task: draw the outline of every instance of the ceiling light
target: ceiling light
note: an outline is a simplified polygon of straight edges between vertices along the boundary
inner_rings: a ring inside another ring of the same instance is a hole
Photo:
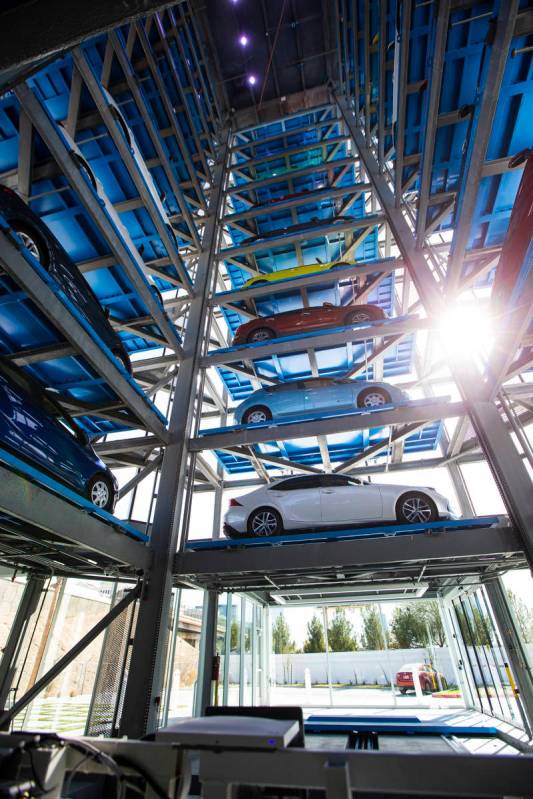
[[[250,86],[254,86],[256,84],[257,80],[255,75],[252,74],[248,76],[247,81]]]
[[[249,41],[248,36],[245,34],[241,34],[241,36],[239,38],[239,43],[242,47],[246,47],[248,45]]]

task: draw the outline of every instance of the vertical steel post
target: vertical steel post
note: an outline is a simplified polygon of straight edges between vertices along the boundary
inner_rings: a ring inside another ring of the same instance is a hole
[[[147,591],[141,600],[121,723],[120,733],[139,738],[156,727],[164,667],[165,641],[165,624],[168,617],[171,597],[173,560],[178,544],[179,526],[187,468],[188,444],[193,418],[200,359],[206,347],[205,334],[209,294],[216,262],[215,258],[223,206],[224,188],[229,151],[229,133],[224,145],[219,151],[214,174],[214,181],[196,274],[188,322],[183,345],[184,355],[178,374],[169,427],[170,442],[165,451],[162,467],[150,545],[153,555],[153,566],[149,573]]]
[[[0,713],[4,711],[15,673],[15,666],[18,654],[29,620],[36,609],[45,581],[44,577],[30,576],[26,584],[15,615],[0,661]]]
[[[529,564],[533,568],[533,507],[531,500],[533,484],[520,455],[495,404],[490,400],[488,388],[474,363],[465,364],[450,358],[449,367],[454,379],[467,405],[470,419],[512,521],[520,533]],[[358,127],[353,110],[348,102],[343,98],[337,101],[346,128],[352,138],[368,178],[373,186],[421,300],[428,314],[436,318],[444,312],[445,307],[443,294],[422,252],[417,249],[415,238],[401,208],[397,207],[395,198],[385,178],[380,172],[376,158],[366,143],[363,133]]]
[[[519,634],[514,616],[509,604],[504,586],[500,577],[485,583],[485,589],[497,624],[501,635],[508,662],[516,681],[517,695],[517,704],[521,705],[522,715],[527,731],[530,735],[533,727],[533,678],[531,666]]]
[[[204,600],[202,627],[199,658],[199,666],[195,706],[194,711],[196,715],[204,715],[206,707],[212,704],[212,668],[216,645],[218,599],[216,591],[205,591]]]
[[[450,610],[448,606],[440,594],[438,600],[440,613],[451,658],[453,668],[457,683],[467,707],[474,707],[474,702],[469,682],[465,664],[463,660],[455,631],[451,623],[449,614]]]

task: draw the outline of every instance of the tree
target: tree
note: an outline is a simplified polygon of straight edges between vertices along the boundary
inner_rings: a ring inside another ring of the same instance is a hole
[[[427,632],[425,626],[413,610],[411,605],[401,608],[397,606],[394,610],[391,625],[391,647],[400,649],[417,648],[423,647],[427,640]]]
[[[309,623],[307,625],[307,637],[303,647],[304,653],[320,653],[325,652],[326,648],[325,645],[324,630],[323,626],[318,617],[315,614]]]
[[[395,608],[391,625],[391,648],[421,648],[431,644],[441,647],[447,643],[438,605],[434,600],[412,602],[400,608]]]
[[[339,652],[354,651],[358,649],[358,644],[353,629],[352,623],[347,618],[344,608],[336,608],[335,616],[331,624],[328,628],[328,638],[329,648],[334,652]]]
[[[230,647],[231,651],[235,651],[239,649],[240,639],[240,629],[239,625],[237,621],[233,620],[231,623],[230,636]]]
[[[431,643],[443,648],[447,643],[446,636],[438,603],[432,600],[419,603],[422,607],[422,612],[425,617],[425,620],[428,626],[431,639]]]
[[[523,643],[529,644],[533,643],[533,609],[530,607],[519,597],[513,591],[509,590],[507,591],[510,604],[522,638]]]
[[[282,613],[280,613],[276,618],[272,628],[272,632],[273,650],[275,654],[286,654],[295,652],[296,647],[295,642],[291,640],[289,627]]]
[[[456,612],[457,618],[462,635],[467,646],[491,646],[491,636],[490,634],[491,626],[490,619],[476,607],[471,607],[466,611],[461,607],[457,607]]]
[[[385,649],[385,643],[378,610],[375,605],[370,605],[363,608],[362,614],[363,620],[363,626],[362,647],[367,650],[381,650]]]

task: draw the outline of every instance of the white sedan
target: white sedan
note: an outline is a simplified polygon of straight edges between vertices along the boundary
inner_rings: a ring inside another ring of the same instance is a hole
[[[286,478],[231,500],[224,519],[224,532],[229,537],[238,537],[242,535],[266,536],[279,534],[286,530],[345,527],[350,525],[396,521],[406,524],[425,523],[442,519],[455,518],[448,499],[431,488],[400,485],[378,485],[358,478],[337,474],[314,474]]]

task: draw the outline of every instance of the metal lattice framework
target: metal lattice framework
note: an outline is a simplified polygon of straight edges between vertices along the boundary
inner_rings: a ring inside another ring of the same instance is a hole
[[[38,496],[1,502],[0,550],[3,562],[31,568],[60,568],[63,574],[146,572],[151,590],[141,600],[121,729],[135,735],[154,725],[165,657],[164,627],[173,583],[266,590],[257,552],[209,554],[185,553],[188,539],[212,532],[189,529],[193,497],[214,491],[213,537],[219,537],[223,490],[259,485],[281,474],[323,471],[359,474],[447,467],[462,515],[475,515],[461,466],[486,459],[502,494],[511,522],[475,560],[479,531],[463,539],[443,537],[428,571],[433,588],[491,576],[533,560],[530,464],[532,344],[528,328],[533,300],[530,265],[522,270],[519,307],[511,284],[496,332],[499,347],[484,364],[455,361],[443,342],[440,320],[445,311],[466,297],[489,313],[493,281],[507,278],[499,256],[524,163],[518,155],[530,145],[531,81],[528,42],[533,30],[532,12],[517,3],[411,2],[340,0],[322,6],[337,52],[323,86],[307,87],[283,104],[232,113],[227,91],[220,91],[208,20],[186,1],[130,20],[13,76],[0,105],[0,182],[16,189],[49,226],[84,273],[132,357],[131,378],[36,265],[0,215],[0,346],[3,353],[63,394],[69,409],[98,441],[97,451],[113,469],[134,468],[119,494],[130,499],[128,522],[135,516],[135,498],[144,480],[152,497],[143,530],[151,536],[144,547],[114,528],[108,553],[87,541],[86,510],[69,503],[70,537],[58,527],[65,496],[50,500],[59,518],[39,541]],[[233,406],[257,388],[296,378],[339,375],[391,381],[413,392],[413,400],[401,407],[327,418],[314,417],[253,429],[228,425]],[[370,301],[392,317],[376,323],[286,337],[262,344],[231,346],[236,327],[249,319],[328,301],[341,305]],[[426,543],[412,540],[405,561],[369,547],[365,563],[350,562],[349,580],[370,580],[386,568],[394,579],[414,580],[432,559]],[[247,287],[246,280],[317,262],[347,264],[336,269]],[[268,566],[288,586],[295,575],[273,548]],[[332,575],[309,550],[306,569],[319,583]],[[354,547],[345,542],[333,554],[331,571]],[[154,298],[153,285],[162,293],[163,306]]]

